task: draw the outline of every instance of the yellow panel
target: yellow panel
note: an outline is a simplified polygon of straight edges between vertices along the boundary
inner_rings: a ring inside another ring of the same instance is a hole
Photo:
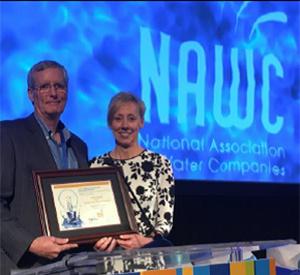
[[[252,261],[246,261],[245,264],[246,271],[246,275],[255,275],[255,273],[254,262]]]

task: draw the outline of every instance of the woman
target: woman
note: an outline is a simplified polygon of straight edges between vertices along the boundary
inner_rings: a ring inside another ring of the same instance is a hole
[[[93,249],[103,251],[112,251],[118,245],[125,249],[136,249],[147,246],[158,236],[167,236],[172,228],[173,222],[174,201],[175,197],[174,182],[173,172],[170,161],[164,156],[142,148],[138,143],[138,135],[139,131],[144,125],[145,104],[133,94],[128,92],[120,92],[111,99],[109,106],[107,118],[107,122],[114,135],[116,143],[114,150],[92,160],[91,167],[98,167],[105,166],[108,157],[114,164],[123,168],[125,179],[135,195],[151,224],[147,223],[147,219],[143,215],[141,211],[130,192],[129,193],[138,226],[138,234],[133,234],[121,235],[118,240],[111,238],[101,238],[95,245]]]

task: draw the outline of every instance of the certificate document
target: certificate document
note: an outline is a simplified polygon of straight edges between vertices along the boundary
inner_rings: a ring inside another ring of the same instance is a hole
[[[52,184],[51,187],[59,230],[64,231],[83,228],[82,229],[105,226],[119,225],[121,222],[111,182],[108,180],[103,181],[83,182],[74,183]]]

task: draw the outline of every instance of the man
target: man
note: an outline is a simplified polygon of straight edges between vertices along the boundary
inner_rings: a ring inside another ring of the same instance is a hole
[[[55,61],[42,61],[33,66],[28,74],[28,95],[34,107],[34,112],[28,118],[1,122],[1,197],[0,201],[1,211],[1,275],[10,274],[10,269],[28,268],[46,264],[61,258],[66,251],[72,252],[79,245],[68,243],[69,239],[42,236],[32,175],[32,170],[83,168],[88,168],[87,146],[82,140],[68,130],[60,120],[60,116],[64,111],[68,95],[68,75],[64,67]]]

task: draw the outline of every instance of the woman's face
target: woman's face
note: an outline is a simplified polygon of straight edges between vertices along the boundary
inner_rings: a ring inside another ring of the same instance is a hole
[[[144,125],[144,120],[140,116],[137,104],[131,102],[127,102],[122,104],[119,108],[114,115],[112,120],[111,127],[114,136],[118,145],[122,147],[127,148],[134,146],[138,143],[138,135],[139,131]]]

